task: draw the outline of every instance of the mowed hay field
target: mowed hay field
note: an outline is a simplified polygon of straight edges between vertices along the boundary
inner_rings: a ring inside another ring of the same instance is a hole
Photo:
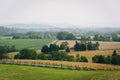
[[[92,57],[96,55],[110,56],[113,54],[113,50],[96,50],[92,51],[72,51],[68,54],[73,56],[76,57],[76,54],[80,54],[78,55],[83,56],[87,57],[88,61],[91,62],[92,62]],[[120,50],[117,50],[117,54],[119,54],[120,56]]]
[[[92,57],[96,55],[101,55],[108,56],[112,55],[114,49],[117,49],[117,52],[120,56],[120,42],[107,42],[99,41],[100,47],[99,45],[99,50],[87,51],[78,51],[70,50],[72,51],[68,54],[71,55],[75,57],[77,55],[75,54],[80,54],[80,56],[84,56],[87,57],[88,61],[91,62],[92,62]],[[56,44],[59,45],[63,42],[68,42],[68,46],[71,48],[73,48],[75,44],[76,40],[59,40],[59,42],[58,40]],[[95,43],[95,41],[93,41],[91,42]]]
[[[38,67],[26,66],[12,65],[4,64],[0,64],[0,80],[120,80],[119,73],[120,75],[120,71],[85,71],[69,70],[56,69],[50,68],[44,68]]]
[[[44,45],[46,45],[52,42],[54,40],[50,39],[1,39],[0,41],[0,45],[1,45],[5,46],[4,45],[10,46],[15,45],[16,48],[20,50],[20,49],[27,48],[39,49]]]
[[[103,41],[99,41],[100,46],[99,47],[100,50],[107,50],[120,49],[120,42],[111,42]],[[59,42],[58,40],[56,44],[59,45],[63,42],[68,42],[69,45],[67,45],[71,48],[73,48],[75,44],[76,40],[59,40]],[[97,41],[92,41],[94,43]]]
[[[61,66],[67,66],[65,67],[69,66],[74,67],[84,68],[98,70],[120,70],[120,66],[116,65],[104,64],[93,63],[81,62],[74,62],[64,61],[60,61],[46,60],[25,60],[21,59],[23,60],[18,59],[20,60],[17,59],[15,60],[3,60],[3,62],[10,62],[17,63],[21,63],[34,64],[32,63],[37,64],[43,64],[48,65],[49,64],[50,65],[59,66],[63,65]]]

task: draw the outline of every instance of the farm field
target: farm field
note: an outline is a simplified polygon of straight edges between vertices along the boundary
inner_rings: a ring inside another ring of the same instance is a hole
[[[78,54],[81,56],[83,56],[87,57],[88,61],[91,62],[92,62],[92,57],[96,55],[110,56],[112,55],[113,51],[114,50],[95,50],[91,51],[72,51],[68,54],[74,56],[75,58],[77,53]],[[120,50],[117,50],[117,54],[119,54],[120,56]]]
[[[6,60],[3,60],[3,62],[7,62],[18,63],[24,63],[29,64],[27,63],[34,64],[32,63],[37,64],[43,64],[48,65],[61,66],[61,65],[64,66],[69,67],[67,66],[75,67],[84,68],[98,70],[120,70],[120,66],[116,65],[115,67],[115,65],[103,64],[93,63],[79,62],[74,62],[64,61],[60,61],[46,60],[25,60],[21,59],[23,60],[18,59],[14,60],[8,60],[10,59]]]
[[[119,80],[120,78],[119,76],[120,72],[120,71],[85,71],[69,70],[56,69],[50,68],[34,67],[30,66],[24,66],[12,65],[4,64],[0,64],[0,80]]]
[[[29,48],[40,49],[43,45],[47,44],[46,45],[52,42],[54,40],[50,39],[1,39],[0,41],[0,45],[4,45],[2,46],[6,45],[10,46],[15,45],[16,48],[20,50],[20,49],[25,48]]]
[[[99,47],[100,50],[107,50],[120,49],[120,42],[111,42],[103,41],[99,41],[100,46]],[[68,42],[70,48],[72,48],[75,44],[76,40],[60,40],[55,44],[59,45],[63,42]],[[96,41],[91,41],[94,43]]]
[[[67,54],[75,57],[76,57],[77,54],[81,55],[79,56],[83,56],[87,57],[88,61],[88,62],[92,62],[92,57],[96,55],[110,56],[112,55],[113,51],[114,50],[102,50],[88,51],[74,51],[70,50],[72,51]],[[19,53],[20,52],[12,52],[8,53],[8,55],[10,58],[14,58],[15,55]],[[39,50],[35,51],[39,54],[42,52]],[[120,50],[117,50],[117,54],[119,54],[120,56]]]
[[[12,39],[12,36],[0,36],[0,40],[5,39]]]

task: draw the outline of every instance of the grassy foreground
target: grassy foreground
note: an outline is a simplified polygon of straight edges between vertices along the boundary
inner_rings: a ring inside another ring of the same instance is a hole
[[[119,73],[120,75],[120,71],[84,71],[68,70],[57,69],[49,68],[33,67],[29,66],[24,66],[12,65],[4,64],[0,64],[0,80],[120,80]]]

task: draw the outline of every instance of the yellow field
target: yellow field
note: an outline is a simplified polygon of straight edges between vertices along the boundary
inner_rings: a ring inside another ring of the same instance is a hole
[[[75,57],[76,57],[76,54],[80,54],[78,55],[83,56],[87,57],[87,58],[89,62],[92,62],[92,57],[96,55],[99,55],[108,56],[112,55],[113,51],[114,50],[96,50],[92,51],[72,51],[68,54],[71,55]],[[117,50],[117,53],[120,54],[120,50]]]
[[[120,49],[120,42],[110,42],[106,41],[108,42],[104,41],[99,41],[100,46],[99,47],[100,50],[107,50]],[[71,48],[73,48],[75,44],[76,40],[60,40],[55,44],[59,45],[63,42],[68,42],[69,45],[67,45]],[[94,43],[96,41],[91,41]]]
[[[9,53],[8,54],[9,58],[13,59],[15,55],[19,53],[20,52],[11,52]]]
[[[29,63],[36,63],[40,64],[38,63],[43,64],[48,64],[55,65],[59,66],[58,65],[68,66],[77,67],[75,66],[82,68],[89,68],[99,70],[120,70],[120,66],[116,66],[107,64],[102,64],[92,63],[78,62],[73,62],[63,61],[59,61],[45,60],[6,60],[9,61],[16,62]]]

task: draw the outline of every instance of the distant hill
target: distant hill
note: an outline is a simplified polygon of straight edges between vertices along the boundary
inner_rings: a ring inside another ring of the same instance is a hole
[[[7,35],[12,34],[10,33],[15,33],[17,31],[15,29],[3,27],[4,26],[0,26],[0,36]]]
[[[65,31],[72,32],[77,34],[86,33],[90,34],[101,33],[117,32],[120,32],[120,28],[118,27],[113,28],[115,27],[102,27],[98,26],[100,27],[95,27],[89,26],[89,27],[77,25],[62,24],[8,24],[6,25],[2,25],[7,28],[11,28],[15,30],[20,33],[28,32],[32,31],[37,32],[54,32]]]

